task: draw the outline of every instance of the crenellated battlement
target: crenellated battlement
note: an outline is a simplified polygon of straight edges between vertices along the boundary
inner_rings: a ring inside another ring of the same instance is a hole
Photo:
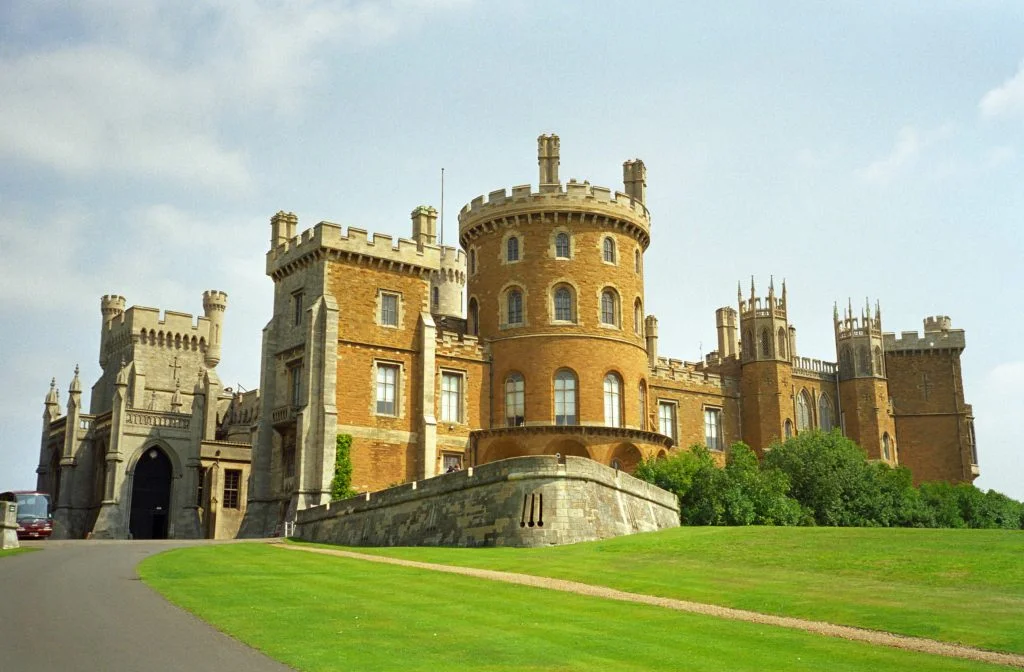
[[[961,329],[948,329],[928,332],[927,329],[922,337],[917,331],[904,331],[897,337],[895,333],[884,333],[882,337],[885,352],[930,352],[944,350],[962,350],[966,348],[965,331]]]
[[[924,330],[926,334],[929,333],[945,331],[949,331],[953,325],[950,317],[945,315],[937,315],[924,318]]]
[[[368,234],[367,230],[351,227],[346,230],[340,225],[324,221],[273,248],[267,253],[266,273],[276,279],[313,260],[329,257],[348,259],[360,259],[387,265],[394,270],[402,270],[418,274],[442,268],[442,248],[433,244],[426,244],[421,247],[415,241],[403,238],[396,240],[390,235],[376,233]],[[465,256],[462,252],[449,247],[454,253],[445,253],[450,259],[450,264],[460,264],[465,269]]]
[[[657,364],[652,370],[652,378],[658,379],[682,382],[700,386],[713,388],[717,391],[732,392],[736,391],[732,380],[717,374],[710,373],[702,364],[694,363],[676,359],[663,357],[658,357]],[[656,384],[656,380],[651,383]]]
[[[543,214],[552,211],[577,213],[581,216],[602,217],[617,221],[637,230],[645,246],[649,243],[650,217],[647,207],[640,201],[623,192],[572,180],[566,184],[542,184],[537,192],[530,185],[513,186],[510,192],[505,189],[492,190],[487,196],[479,196],[463,207],[459,214],[460,241],[465,248],[468,240],[478,234],[481,228],[497,220],[517,220]]]
[[[873,316],[870,302],[866,300],[865,306],[859,316],[854,313],[852,306],[852,302],[848,302],[848,306],[840,317],[838,307],[834,306],[834,322],[836,341],[841,341],[861,337],[870,337],[881,338],[882,332],[880,307],[877,302]]]
[[[464,251],[460,249],[448,246],[444,246],[440,248],[440,263],[437,272],[450,282],[457,282],[464,285],[466,281],[467,257]]]

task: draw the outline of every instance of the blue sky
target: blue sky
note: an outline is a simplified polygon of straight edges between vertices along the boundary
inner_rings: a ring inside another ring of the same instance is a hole
[[[638,156],[646,162],[653,231],[646,262],[646,308],[660,319],[660,353],[692,361],[715,347],[714,309],[735,303],[736,281],[786,279],[800,355],[833,360],[832,303],[881,301],[885,331],[920,330],[924,316],[947,313],[968,334],[963,366],[966,395],[975,410],[982,476],[976,483],[1024,499],[1024,473],[1014,429],[1024,414],[1023,310],[1007,301],[1024,283],[1024,4],[1014,2],[842,3],[662,3],[422,1],[362,2],[38,2],[13,0],[0,4],[0,314],[0,365],[0,488],[33,486],[44,398],[52,376],[64,395],[77,362],[87,389],[98,375],[99,296],[117,292],[133,303],[199,314],[202,290],[216,288],[229,293],[221,376],[225,384],[257,388],[261,329],[270,316],[271,282],[262,273],[272,213],[294,210],[303,229],[323,220],[407,237],[412,207],[440,203],[439,173],[444,166],[446,242],[454,242],[458,208],[482,192],[537,180],[536,135],[551,131],[561,135],[561,175],[621,188],[621,161]]]

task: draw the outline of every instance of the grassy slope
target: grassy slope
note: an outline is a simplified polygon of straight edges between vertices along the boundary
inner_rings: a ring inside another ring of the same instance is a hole
[[[688,527],[588,544],[538,549],[353,549],[391,556],[556,577],[609,586],[628,591],[713,603],[767,613],[787,615],[970,644],[984,648],[1024,653],[1024,533],[1014,531],[821,528],[700,528]]]
[[[866,670],[996,670],[1005,668],[876,647],[781,629],[716,619],[660,609],[418,570],[288,551],[263,545],[247,544],[179,549],[145,559],[139,570],[143,579],[170,599],[232,635],[301,670],[532,670]]]

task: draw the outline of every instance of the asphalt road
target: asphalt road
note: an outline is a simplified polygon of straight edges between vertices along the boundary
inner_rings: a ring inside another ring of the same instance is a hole
[[[101,672],[139,671],[284,672],[290,669],[210,627],[187,612],[170,604],[140,581],[134,568],[143,558],[169,548],[210,542],[166,541],[47,541],[25,544],[42,546],[43,551],[19,554],[0,559],[0,672]]]

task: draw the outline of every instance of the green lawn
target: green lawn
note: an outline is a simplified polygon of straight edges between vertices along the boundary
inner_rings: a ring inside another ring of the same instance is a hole
[[[39,549],[35,548],[20,547],[11,549],[0,550],[0,558],[11,556],[21,553],[25,553],[34,551]]]
[[[662,609],[421,570],[291,551],[258,543],[178,549],[148,558],[138,567],[143,580],[168,598],[235,637],[300,670],[632,670],[872,670],[1006,670],[995,666],[877,647],[772,627],[737,622]]]
[[[594,543],[536,549],[357,548],[352,550],[439,563],[454,564],[555,577],[608,586],[628,591],[691,600],[957,642],[990,649],[1024,653],[1024,533],[1017,531],[751,527],[684,527],[655,533],[636,535]]]

